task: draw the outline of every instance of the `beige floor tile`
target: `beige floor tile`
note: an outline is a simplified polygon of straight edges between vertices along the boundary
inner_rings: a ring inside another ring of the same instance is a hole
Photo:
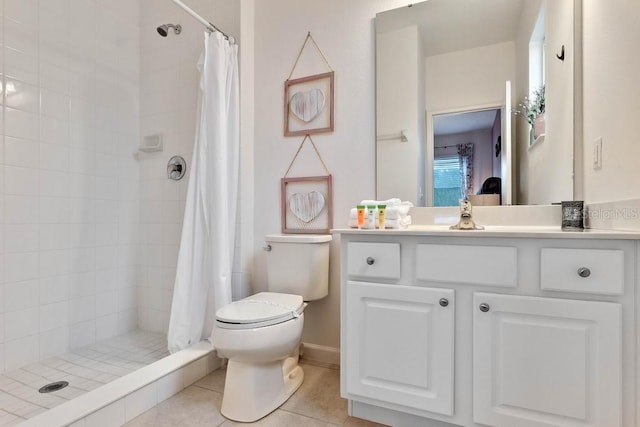
[[[305,373],[305,380],[299,390],[280,408],[262,419],[252,423],[238,423],[224,418],[220,412],[226,370],[222,369],[215,371],[181,392],[141,415],[125,426],[131,427],[197,427],[201,426],[214,427],[252,426],[267,427],[339,427],[383,427],[383,425],[352,417],[347,416],[347,402],[339,396],[339,371],[333,366],[320,366],[315,363],[301,362]]]
[[[195,386],[190,386],[181,392],[168,399],[126,424],[129,427],[149,427],[153,426],[162,427],[176,426],[183,427],[213,427],[218,426],[226,420],[220,413],[220,408],[223,394]]]
[[[202,387],[210,390],[215,391],[222,393],[224,389],[226,373],[226,368],[221,368],[223,369],[218,369],[195,383],[196,386]]]
[[[328,369],[304,363],[302,365],[305,375],[303,383],[296,393],[286,402],[281,407],[281,409],[298,414],[340,425],[344,423],[347,418],[347,400],[340,398],[340,384],[339,380],[340,374],[338,370]]]
[[[307,427],[336,427],[337,425],[311,418],[302,415],[296,414],[282,410],[277,410],[269,415],[253,423],[240,423],[229,420],[225,421],[220,427],[247,426],[272,427],[298,427],[302,426]]]

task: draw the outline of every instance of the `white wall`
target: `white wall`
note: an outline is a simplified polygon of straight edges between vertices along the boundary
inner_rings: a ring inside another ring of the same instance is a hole
[[[387,0],[314,1],[310,0],[269,0],[255,3],[255,174],[255,270],[252,284],[255,291],[264,290],[266,285],[263,245],[263,235],[280,231],[280,180],[303,138],[283,138],[283,110],[282,101],[284,84],[306,35],[309,30],[336,73],[335,104],[335,132],[313,137],[334,179],[334,227],[343,227],[347,225],[349,209],[362,199],[375,197],[375,99],[373,18],[377,12],[401,6],[403,2]],[[332,246],[329,297],[313,303],[306,309],[304,341],[339,348],[340,319],[339,278],[339,247],[336,242]],[[311,174],[323,171],[312,157],[305,154],[296,173]],[[299,69],[300,74],[311,70]],[[325,70],[315,67],[316,72]]]
[[[584,164],[585,202],[594,203],[640,198],[640,191],[638,184],[638,160],[640,156],[640,143],[637,123],[640,116],[639,90],[640,60],[637,54],[637,42],[640,38],[640,3],[635,1],[612,0],[604,2],[585,1],[583,5],[584,29],[583,45],[584,65],[583,79],[584,95]],[[602,170],[594,171],[592,165],[592,143],[598,137],[603,137],[603,153]]]
[[[493,45],[427,57],[425,66],[426,84],[426,111],[437,112],[452,110],[467,109],[471,107],[490,105],[503,105],[505,101],[505,80],[515,81],[515,45],[512,41]]]
[[[4,32],[2,63],[5,87],[15,87],[2,99],[3,125],[0,129],[4,137],[0,142],[0,370],[13,368],[132,329],[136,326],[135,304],[137,224],[138,220],[138,166],[132,156],[138,140],[139,44],[139,1],[33,0],[6,0],[0,10]]]

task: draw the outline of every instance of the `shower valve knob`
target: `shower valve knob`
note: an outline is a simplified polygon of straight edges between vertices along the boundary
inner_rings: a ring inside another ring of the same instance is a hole
[[[591,272],[589,268],[585,267],[580,267],[577,272],[580,277],[585,278],[589,277],[591,274]]]
[[[180,180],[185,174],[186,170],[186,163],[184,159],[180,156],[173,156],[169,161],[167,165],[167,175],[169,179],[176,181]]]

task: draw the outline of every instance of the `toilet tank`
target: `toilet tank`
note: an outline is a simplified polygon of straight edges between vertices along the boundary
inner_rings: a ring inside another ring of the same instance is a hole
[[[331,235],[279,234],[265,236],[266,243],[271,249],[267,251],[267,278],[268,290],[272,292],[296,294],[302,296],[306,302],[323,298],[328,295],[329,271],[329,246],[332,239]]]

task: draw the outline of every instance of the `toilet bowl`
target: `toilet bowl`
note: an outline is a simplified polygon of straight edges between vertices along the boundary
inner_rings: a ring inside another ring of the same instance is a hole
[[[262,292],[224,306],[217,311],[212,340],[219,357],[228,359],[221,414],[232,420],[242,422],[253,422],[269,414],[287,400],[302,384],[304,373],[298,363],[306,302],[324,298],[328,292],[329,243],[332,237],[328,235],[270,235],[266,237],[267,265],[267,285],[270,292]]]
[[[225,306],[218,312],[213,338],[213,345],[220,357],[229,358],[221,412],[227,418],[242,422],[251,422],[261,418],[276,409],[290,397],[302,383],[305,374],[298,365],[298,351],[301,340],[304,318],[303,310],[305,306],[301,296],[295,295],[263,292]]]

